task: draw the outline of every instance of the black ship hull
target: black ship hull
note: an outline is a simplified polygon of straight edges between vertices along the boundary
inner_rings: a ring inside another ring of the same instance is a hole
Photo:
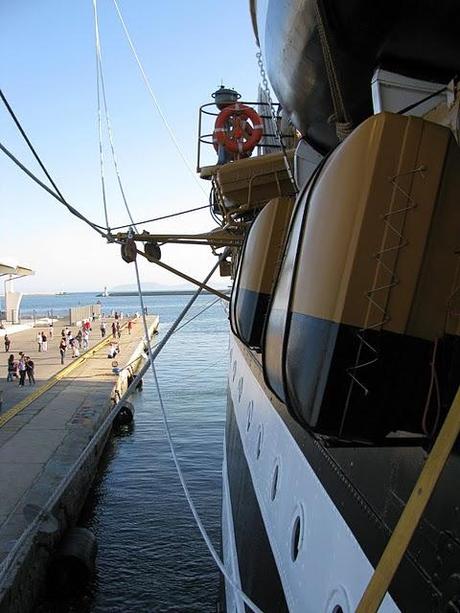
[[[355,127],[372,114],[371,80],[374,70],[378,67],[416,78],[445,84],[459,73],[460,65],[460,13],[456,0],[446,0],[441,3],[430,0],[380,0],[369,3],[364,0],[270,0],[258,4],[257,31],[266,57],[267,71],[277,97],[295,125],[310,144],[323,153],[333,149],[339,142],[335,125],[337,111],[331,91],[331,65],[334,70],[347,121]]]
[[[328,446],[327,441],[312,435],[293,420],[287,410],[264,385],[260,365],[254,354],[234,339],[229,387],[224,474],[223,545],[225,562],[243,591],[264,611],[354,611],[402,511],[426,457],[426,453],[421,447],[406,444],[374,447],[352,445]],[[384,611],[441,611],[454,601],[459,588],[456,571],[460,557],[460,498],[456,484],[459,456],[452,455],[431,501],[380,609]],[[245,610],[238,593],[227,585],[226,594],[226,611]]]

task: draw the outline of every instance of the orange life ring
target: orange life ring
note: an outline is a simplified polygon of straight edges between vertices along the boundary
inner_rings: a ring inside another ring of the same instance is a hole
[[[215,147],[221,145],[229,152],[240,154],[251,152],[263,136],[263,125],[262,120],[256,111],[245,104],[235,103],[228,106],[221,111],[216,120],[213,137]]]

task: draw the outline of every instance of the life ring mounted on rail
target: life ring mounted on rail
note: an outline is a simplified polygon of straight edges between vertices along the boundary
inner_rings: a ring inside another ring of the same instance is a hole
[[[263,126],[262,119],[254,109],[244,104],[236,103],[228,106],[221,111],[216,120],[213,136],[214,144],[217,151],[219,145],[223,146],[226,150],[232,153],[249,155],[263,136]]]

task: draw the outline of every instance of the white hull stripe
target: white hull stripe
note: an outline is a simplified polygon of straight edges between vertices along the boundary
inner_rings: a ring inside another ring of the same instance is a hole
[[[339,605],[345,613],[354,611],[373,572],[373,568],[350,529],[340,514],[278,413],[255,378],[237,345],[234,341],[232,370],[236,367],[235,377],[231,376],[229,382],[235,414],[254,488],[281,579],[290,611],[317,613],[321,611],[331,612]],[[399,610],[388,593],[379,611],[386,612]]]

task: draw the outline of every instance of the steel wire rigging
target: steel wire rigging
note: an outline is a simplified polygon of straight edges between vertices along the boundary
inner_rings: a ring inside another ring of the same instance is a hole
[[[97,100],[98,133],[99,141],[99,162],[100,170],[101,188],[103,204],[104,214],[107,228],[110,228],[108,214],[104,170],[103,136],[102,129],[101,104],[100,98],[101,88],[101,81],[103,90],[105,92],[100,55],[100,46],[98,22],[96,0],[93,0],[93,5],[95,28],[96,61]]]
[[[110,228],[96,223],[92,221],[67,201],[58,187],[32,143],[3,91],[0,88],[0,98],[12,118],[20,133],[34,157],[50,183],[54,189],[50,188],[33,172],[27,167],[4,145],[0,141],[0,150],[19,168],[40,187],[52,196],[69,210],[69,212],[83,221],[102,236],[106,238],[110,238],[110,231],[123,229],[133,226],[142,225],[195,212],[200,210],[209,209],[209,204],[184,210],[169,214]]]
[[[196,508],[185,479],[177,454],[169,423],[165,406],[155,366],[155,357],[150,340],[146,318],[137,259],[134,259],[136,282],[149,358],[147,366],[151,368],[167,439],[175,467],[186,499],[196,524],[209,551],[216,565],[221,573],[232,587],[240,596],[245,604],[255,613],[263,613],[261,609],[252,601],[236,582],[228,571],[216,550]],[[182,312],[168,331],[170,336],[179,329],[178,325],[183,317]],[[221,259],[225,256],[224,252],[204,281],[206,283],[212,275],[219,264]],[[202,290],[199,287],[192,298],[196,299]],[[188,304],[191,306],[191,300]]]
[[[107,229],[93,222],[65,200],[64,198],[54,191],[44,183],[17,158],[0,142],[0,150],[37,184],[67,208],[69,212],[83,221],[103,237],[108,238]]]
[[[135,47],[131,36],[128,30],[125,22],[117,2],[117,0],[113,0],[114,5],[123,30],[131,50],[139,69],[144,83],[158,113],[170,137],[172,142],[183,162],[199,188],[207,198],[207,193],[198,179],[194,170],[189,163],[160,105],[151,85]]]
[[[115,149],[112,129],[110,119],[107,100],[103,67],[97,6],[97,0],[93,0],[95,36],[97,74],[97,101],[98,107],[99,145],[102,189],[107,226],[109,227],[107,215],[107,208],[104,175],[103,170],[104,166],[103,155],[103,144],[102,133],[101,116],[100,93],[102,97],[104,115],[110,147],[111,155],[119,189],[126,210],[132,226],[135,227],[135,223],[128,203],[119,168],[118,161]]]

